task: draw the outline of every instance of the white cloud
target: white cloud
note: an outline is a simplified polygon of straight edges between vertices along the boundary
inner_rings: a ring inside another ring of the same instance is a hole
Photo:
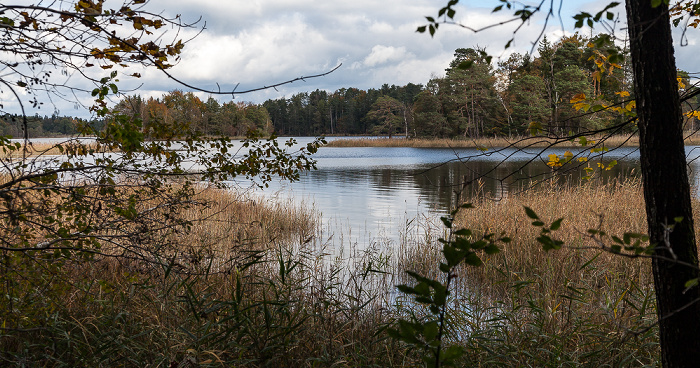
[[[384,64],[391,61],[392,62],[402,61],[407,55],[405,47],[398,47],[379,45],[375,45],[372,49],[370,54],[364,59],[363,64],[369,67],[373,67],[377,65]]]
[[[184,48],[181,62],[170,71],[178,79],[195,86],[213,90],[232,90],[238,85],[237,91],[260,87],[299,77],[325,72],[342,62],[342,68],[324,78],[308,79],[274,89],[243,95],[236,95],[236,99],[260,102],[270,98],[290,97],[294,93],[319,89],[331,91],[344,87],[377,88],[384,84],[426,83],[432,74],[442,75],[457,48],[480,46],[496,57],[506,57],[513,52],[528,52],[537,48],[532,43],[539,37],[544,25],[544,13],[518,30],[511,48],[503,49],[520,22],[509,23],[475,33],[457,26],[442,25],[434,37],[414,32],[418,26],[426,23],[425,16],[434,16],[447,1],[415,0],[384,0],[329,1],[295,0],[251,0],[232,2],[216,0],[152,0],[145,5],[147,10],[167,16],[179,14],[184,22],[193,22],[201,16],[200,27],[206,23],[206,28]],[[459,4],[455,20],[469,27],[477,29],[507,21],[513,14],[505,12],[491,13],[498,1],[463,0]],[[573,31],[572,15],[581,10],[595,12],[607,4],[606,0],[582,1],[563,2],[562,21],[557,18],[550,19],[545,33],[552,41]],[[136,80],[122,78],[121,89],[137,88],[154,97],[173,89],[187,89],[155,69],[141,71],[143,78]],[[676,48],[679,66],[691,72],[696,68],[694,46]],[[192,38],[200,29],[194,28],[181,31],[178,36],[184,39]],[[696,33],[687,33],[690,44],[695,45]],[[69,103],[62,111],[73,112]],[[172,37],[177,34],[174,29],[167,36]],[[617,33],[625,26],[619,23]],[[223,95],[222,100],[231,99]]]

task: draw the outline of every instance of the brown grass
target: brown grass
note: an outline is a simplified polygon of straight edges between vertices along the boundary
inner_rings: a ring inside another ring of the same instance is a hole
[[[331,141],[325,146],[330,147],[401,147],[424,148],[498,148],[511,146],[519,148],[530,147],[548,147],[555,143],[557,147],[580,147],[578,141],[573,142],[566,140],[561,141],[546,137],[496,137],[437,139],[423,138],[412,138],[408,139],[400,138],[359,138],[339,139]],[[609,147],[630,146],[639,146],[638,135],[618,135],[605,138],[605,145]],[[700,134],[687,135],[685,145],[700,145]],[[603,137],[587,137],[589,141],[598,141]]]
[[[541,275],[549,282],[578,281],[583,280],[584,272],[577,269],[582,265],[596,256],[594,264],[600,266],[595,282],[600,283],[602,279],[624,275],[624,282],[633,281],[646,287],[651,287],[651,275],[648,261],[639,259],[633,260],[601,251],[596,243],[588,237],[587,229],[602,230],[610,234],[621,236],[625,232],[646,233],[646,218],[641,186],[637,180],[604,184],[589,183],[582,186],[573,186],[553,184],[508,197],[500,201],[480,200],[475,203],[477,209],[461,211],[458,221],[460,225],[495,233],[506,232],[514,241],[504,247],[501,254],[488,258],[488,262],[493,263],[491,269],[509,267],[514,275],[524,272]],[[565,242],[566,248],[559,251],[544,252],[534,240],[538,235],[539,228],[531,225],[531,221],[524,213],[523,206],[531,207],[546,223],[564,217],[561,228],[553,236]],[[481,274],[480,278],[489,278],[495,275]]]
[[[12,149],[8,149],[0,150],[0,158],[8,158],[31,157],[49,155],[60,155],[65,154],[66,150],[74,151],[83,149],[86,151],[92,149],[107,152],[105,147],[97,144],[97,142],[91,141],[88,143],[83,143],[75,140],[67,139],[65,141],[53,143],[43,142],[30,142],[27,146],[22,142],[12,142]],[[58,147],[60,146],[64,149],[62,150]]]
[[[576,366],[624,365],[637,366],[658,362],[658,338],[656,334],[653,283],[649,259],[633,259],[604,252],[585,234],[588,228],[598,229],[621,237],[624,232],[646,232],[645,213],[641,187],[638,180],[606,184],[592,183],[581,186],[550,185],[542,186],[495,201],[483,197],[472,200],[476,208],[461,210],[456,221],[457,227],[475,230],[477,234],[502,232],[513,239],[510,244],[500,244],[501,252],[494,255],[481,255],[484,265],[480,267],[461,267],[453,284],[453,322],[458,333],[475,339],[461,342],[470,347],[464,363],[485,366],[544,366],[552,360],[555,350],[557,364]],[[428,242],[415,241],[400,252],[397,267],[415,271],[433,278],[441,279],[436,266],[441,260],[440,246],[434,242],[435,237],[448,235],[434,225],[426,225]],[[525,214],[522,206],[529,206],[548,224],[559,218],[565,218],[561,228],[553,234],[554,238],[564,240],[566,246],[560,250],[545,252],[536,240],[539,230]],[[696,199],[693,204],[696,212],[700,209],[700,203]],[[400,278],[401,282],[412,282],[405,278]]]
[[[199,188],[190,205],[178,214],[194,222],[186,232],[168,233],[164,240],[178,245],[179,256],[159,270],[138,268],[129,260],[108,258],[62,264],[23,262],[5,259],[0,276],[11,298],[0,304],[1,310],[13,312],[12,326],[0,340],[0,357],[6,362],[31,362],[88,366],[171,366],[193,362],[190,366],[389,366],[406,367],[419,365],[420,353],[387,339],[382,327],[417,306],[394,294],[391,281],[405,282],[403,270],[413,270],[438,279],[439,245],[435,239],[446,234],[433,218],[416,219],[405,232],[404,240],[390,262],[374,247],[350,260],[335,260],[322,242],[316,240],[318,220],[316,213],[288,202],[279,204],[216,189]],[[461,211],[456,223],[480,232],[504,232],[514,239],[496,255],[482,257],[485,266],[460,268],[452,293],[449,340],[469,347],[462,366],[549,366],[565,365],[574,366],[636,366],[655,363],[658,353],[654,330],[653,292],[648,260],[624,258],[599,251],[585,236],[585,229],[599,227],[615,235],[627,231],[644,231],[644,211],[639,182],[631,181],[607,184],[591,183],[580,187],[551,184],[493,201],[481,197],[473,199],[476,208]],[[547,223],[563,216],[566,220],[554,236],[566,241],[567,248],[545,253],[534,239],[538,233],[524,214],[523,205],[531,207]],[[634,335],[647,326],[651,332]]]
[[[13,298],[0,303],[4,331],[0,339],[0,359],[9,365],[29,360],[45,365],[86,366],[236,366],[241,367],[278,366],[301,367],[318,365],[415,367],[417,357],[403,347],[392,345],[385,335],[376,333],[391,317],[379,304],[386,306],[386,300],[377,296],[390,287],[376,282],[384,275],[375,276],[359,266],[372,262],[374,255],[368,252],[356,260],[358,268],[350,270],[344,260],[331,260],[325,246],[313,241],[317,223],[316,214],[291,203],[274,203],[218,189],[203,189],[194,196],[183,212],[153,212],[152,215],[184,216],[194,223],[183,232],[164,232],[165,236],[144,237],[155,244],[135,244],[145,252],[163,248],[165,263],[144,265],[144,258],[100,257],[87,261],[77,257],[55,264],[50,260],[36,263],[35,254],[11,253],[0,266],[0,279]],[[104,243],[101,251],[109,255],[119,254],[120,246]],[[161,242],[179,244],[177,252],[162,246]],[[140,210],[155,206],[149,199],[137,206]]]

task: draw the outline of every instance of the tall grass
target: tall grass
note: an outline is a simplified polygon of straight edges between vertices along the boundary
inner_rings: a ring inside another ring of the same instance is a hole
[[[502,248],[500,253],[490,256],[484,255],[484,267],[462,268],[454,290],[451,327],[452,342],[468,347],[464,366],[570,366],[575,367],[632,366],[658,366],[658,344],[653,283],[649,260],[632,259],[604,252],[587,236],[586,229],[593,228],[622,236],[622,232],[645,232],[645,217],[641,187],[637,181],[603,183],[593,183],[581,186],[565,186],[554,184],[533,189],[494,202],[483,197],[472,199],[476,208],[461,211],[457,220],[460,226],[488,233],[506,233],[512,237],[512,242]],[[531,207],[541,218],[552,221],[563,216],[565,220],[554,236],[565,241],[566,248],[556,251],[545,252],[535,240],[539,231],[524,214],[523,206]],[[439,259],[437,247],[424,246],[414,250],[400,266],[434,277],[440,275],[435,266]],[[419,254],[427,262],[417,262],[412,258]]]
[[[412,138],[408,139],[400,138],[358,138],[338,139],[328,142],[327,147],[401,147],[424,148],[484,148],[515,147],[519,148],[532,147],[549,147],[556,143],[556,147],[580,147],[578,140],[572,141],[561,141],[546,137],[517,136],[509,137],[502,137],[461,138]],[[605,138],[605,147],[635,146],[639,146],[639,139],[637,135],[617,135]],[[685,140],[685,145],[700,145],[700,134],[688,134]],[[597,142],[604,137],[588,137],[588,140]]]
[[[3,311],[19,317],[0,326],[0,366],[249,367],[300,367],[333,366],[415,367],[421,362],[417,352],[389,339],[384,331],[397,317],[411,313],[422,316],[423,308],[395,292],[395,284],[405,282],[404,270],[412,270],[436,277],[440,247],[436,240],[445,231],[435,218],[423,217],[406,222],[400,246],[392,250],[373,244],[364,249],[348,249],[340,259],[320,237],[318,216],[312,211],[287,203],[278,204],[209,188],[199,193],[185,214],[195,221],[187,233],[179,234],[180,252],[168,262],[145,267],[138,261],[105,257],[64,263],[61,267],[29,262],[3,268]],[[652,284],[648,261],[623,258],[602,252],[586,239],[585,229],[599,226],[612,233],[645,229],[640,187],[636,181],[601,185],[565,186],[550,184],[493,202],[484,196],[472,198],[476,208],[459,213],[458,224],[483,232],[507,232],[514,240],[498,254],[485,258],[485,266],[460,270],[453,294],[449,321],[449,343],[467,346],[463,367],[566,366],[658,366],[658,349]],[[566,218],[557,235],[566,241],[567,248],[545,254],[535,240],[536,230],[524,216],[523,204],[532,208],[544,219]]]
[[[3,317],[0,329],[0,366],[139,367],[184,367],[229,366],[252,367],[279,366],[291,367],[344,365],[349,366],[413,366],[412,354],[376,332],[389,320],[384,292],[389,288],[384,274],[387,262],[374,251],[356,252],[351,259],[330,259],[325,244],[315,241],[317,219],[314,213],[289,203],[278,204],[236,196],[230,192],[208,189],[198,194],[186,213],[194,222],[188,233],[180,236],[181,252],[163,258],[169,262],[146,263],[141,259],[97,257],[91,260],[72,259],[55,266],[51,261],[39,263],[40,257],[21,257],[2,264],[4,294],[9,297],[0,302]],[[103,253],[109,254],[108,244],[104,244]]]

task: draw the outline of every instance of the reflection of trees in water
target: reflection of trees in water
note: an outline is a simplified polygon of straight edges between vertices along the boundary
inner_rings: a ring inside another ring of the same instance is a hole
[[[618,160],[618,164],[608,171],[601,172],[597,167],[598,160],[579,165],[569,164],[555,171],[540,160],[529,163],[520,160],[503,162],[480,160],[473,160],[462,162],[450,162],[438,165],[422,165],[418,167],[380,167],[319,170],[308,174],[308,179],[317,185],[334,190],[356,187],[382,192],[386,195],[400,195],[391,191],[400,188],[413,188],[418,194],[431,208],[448,209],[455,197],[455,192],[464,186],[467,197],[484,195],[498,200],[513,193],[544,183],[550,185],[552,180],[561,183],[580,183],[583,177],[588,174],[582,168],[588,166],[596,168],[595,175],[602,178],[604,182],[613,178],[624,178],[638,174],[639,162],[631,160]],[[699,177],[692,180],[700,180],[700,170],[693,170],[693,175]],[[607,165],[610,161],[606,160],[602,162]]]
[[[495,199],[499,199],[512,193],[545,183],[550,184],[552,180],[561,184],[568,183],[580,183],[587,174],[583,168],[586,164],[577,166],[571,165],[555,171],[540,160],[526,165],[526,161],[497,162],[489,161],[472,161],[468,162],[451,162],[435,167],[426,167],[414,171],[412,176],[423,197],[427,198],[429,202],[438,204],[442,208],[448,208],[454,199],[455,191],[464,187],[466,197],[480,196],[484,195]],[[622,161],[606,172],[596,168],[595,175],[605,182],[613,178],[625,178],[637,174],[639,167],[638,162]],[[591,163],[591,167],[597,167],[597,163]]]

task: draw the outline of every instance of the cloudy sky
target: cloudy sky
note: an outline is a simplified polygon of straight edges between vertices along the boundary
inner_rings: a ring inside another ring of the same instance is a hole
[[[512,35],[517,22],[496,27],[477,33],[456,26],[442,25],[435,37],[415,32],[417,27],[426,23],[425,16],[434,15],[448,0],[363,0],[341,1],[277,0],[151,0],[144,9],[169,17],[179,14],[184,22],[200,21],[195,29],[181,30],[178,36],[184,39],[194,38],[187,45],[178,64],[171,72],[182,81],[206,89],[232,90],[236,86],[241,91],[328,71],[341,64],[340,68],[328,76],[299,82],[260,92],[234,95],[237,101],[250,101],[258,103],[271,98],[291,97],[294,93],[319,89],[331,91],[344,87],[377,88],[384,84],[426,83],[433,75],[442,75],[456,48],[481,46],[496,58],[506,57],[512,52],[529,52],[544,26],[544,13],[518,31],[513,46],[505,51],[504,45]],[[543,32],[552,40],[573,32],[573,15],[582,10],[594,12],[602,9],[609,1],[565,1],[562,5],[555,1],[555,14]],[[512,17],[507,11],[491,13],[499,1],[460,1],[456,18],[458,22],[473,28],[480,28],[506,21]],[[156,70],[146,70],[139,81],[122,80],[121,89],[138,88],[141,95],[158,97],[170,90],[184,88]],[[694,59],[696,33],[689,32],[683,48],[678,36],[676,51],[679,67],[692,72],[698,71]],[[73,107],[59,104],[57,108],[62,115],[84,115]],[[617,37],[624,39],[624,21],[614,24]],[[622,5],[614,9],[615,14],[625,20]],[[231,95],[217,97],[221,102],[230,101]],[[206,93],[198,93],[201,98],[209,97]],[[173,28],[168,35],[176,35]],[[582,33],[590,34],[589,28]]]

